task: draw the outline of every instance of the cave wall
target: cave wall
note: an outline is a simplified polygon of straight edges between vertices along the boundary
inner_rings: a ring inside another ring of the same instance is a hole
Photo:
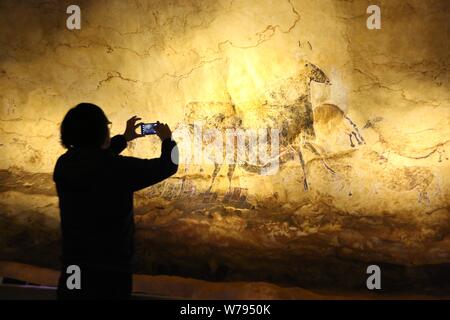
[[[82,18],[81,30],[67,30],[66,23],[68,1],[7,1],[0,1],[0,136],[1,201],[2,231],[13,223],[16,229],[5,234],[1,254],[3,258],[23,260],[23,248],[55,247],[51,253],[30,259],[41,262],[50,259],[57,250],[57,235],[45,240],[45,231],[58,229],[58,209],[51,178],[54,162],[64,150],[59,143],[59,124],[69,108],[82,101],[99,104],[113,123],[112,134],[121,133],[128,118],[137,114],[147,121],[162,120],[175,129],[217,110],[225,114],[224,129],[228,119],[238,119],[245,128],[285,125],[287,120],[288,142],[281,140],[282,151],[288,150],[275,173],[265,176],[239,165],[229,182],[226,165],[222,167],[209,193],[214,166],[210,164],[182,165],[176,177],[140,193],[135,205],[141,244],[166,236],[174,247],[181,240],[168,230],[176,228],[199,246],[215,238],[219,244],[225,236],[238,249],[243,243],[257,250],[270,248],[274,258],[298,253],[340,255],[354,259],[404,264],[450,263],[450,163],[449,159],[450,123],[449,57],[450,7],[447,0],[376,1],[381,8],[382,30],[369,30],[366,26],[368,0],[262,1],[250,0],[228,1],[193,0],[189,1],[79,1]],[[151,136],[132,143],[123,154],[142,157],[158,155],[157,139]],[[307,102],[314,111],[308,128],[316,134],[306,136],[307,146],[302,144],[304,127],[296,128],[297,110],[302,111]],[[330,84],[305,81],[311,74],[306,64],[313,64],[329,78]],[[233,256],[217,258],[207,263],[214,271],[220,258],[229,264],[251,258],[246,255],[237,259]],[[308,182],[306,191],[298,149],[303,154]],[[296,250],[284,252],[288,241],[294,241]],[[203,235],[194,230],[199,224],[208,228]],[[197,259],[206,259],[210,251],[203,251]],[[296,105],[299,96],[307,97],[307,101]],[[185,253],[174,249],[174,256],[181,257]],[[37,227],[24,226],[31,220]]]

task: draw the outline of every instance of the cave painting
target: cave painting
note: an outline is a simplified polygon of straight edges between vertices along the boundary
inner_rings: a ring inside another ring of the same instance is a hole
[[[365,142],[359,131],[357,126],[344,111],[334,104],[325,103],[313,108],[311,97],[311,83],[315,82],[331,86],[330,80],[326,73],[317,66],[307,61],[300,61],[301,66],[299,72],[294,76],[280,80],[267,87],[261,99],[247,103],[219,102],[215,101],[207,102],[190,102],[185,107],[183,124],[178,124],[177,129],[183,128],[192,136],[206,145],[212,142],[207,135],[196,129],[194,123],[201,123],[203,132],[216,130],[223,131],[230,129],[244,131],[254,128],[276,129],[279,134],[279,150],[273,157],[264,162],[259,159],[257,163],[250,161],[246,158],[242,163],[236,162],[227,163],[228,167],[227,175],[229,183],[229,193],[232,189],[232,180],[237,164],[246,171],[261,174],[271,167],[275,167],[274,162],[282,164],[298,156],[302,171],[304,191],[309,189],[307,166],[304,154],[305,149],[311,152],[314,156],[319,158],[324,167],[332,174],[336,173],[326,161],[326,152],[316,141],[315,122],[338,127],[348,138],[349,144],[352,148]],[[208,192],[210,192],[219,173],[224,163],[216,160],[218,155],[214,151],[210,151],[210,158],[214,165],[212,176]],[[248,136],[245,140],[245,150],[249,154],[258,152],[255,147],[249,144]],[[273,136],[269,136],[264,146],[259,145],[258,148],[273,149]],[[237,153],[238,149],[236,139],[233,138],[233,161],[238,158]],[[190,169],[186,160],[185,173]],[[226,149],[221,147],[221,152]]]

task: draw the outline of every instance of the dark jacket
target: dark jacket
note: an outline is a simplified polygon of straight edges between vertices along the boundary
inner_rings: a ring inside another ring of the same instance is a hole
[[[177,144],[170,139],[165,139],[162,143],[162,150],[160,158],[148,159],[142,159],[118,155],[127,145],[125,138],[120,134],[111,139],[110,149],[70,149],[57,160],[53,176],[59,199],[62,235],[62,261],[63,265],[75,264],[86,265],[120,271],[131,271],[131,266],[133,254],[134,219],[133,214],[133,192],[157,183],[176,173],[178,166],[172,162],[171,156],[172,150]]]

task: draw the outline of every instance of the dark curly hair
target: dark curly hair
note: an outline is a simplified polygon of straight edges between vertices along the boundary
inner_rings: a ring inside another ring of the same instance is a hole
[[[97,105],[89,103],[80,103],[68,111],[61,124],[60,131],[61,144],[67,149],[74,148],[84,148],[89,147],[100,148],[106,140],[108,132],[108,124],[109,122],[102,109]]]

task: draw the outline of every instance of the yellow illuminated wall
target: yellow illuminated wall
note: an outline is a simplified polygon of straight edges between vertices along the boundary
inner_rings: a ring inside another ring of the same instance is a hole
[[[264,176],[240,166],[236,166],[230,184],[226,166],[222,166],[209,193],[214,165],[181,166],[176,176],[168,181],[138,193],[135,203],[140,271],[150,273],[156,271],[150,267],[159,259],[176,266],[183,257],[192,257],[188,269],[205,262],[212,274],[222,267],[253,272],[248,263],[254,255],[268,257],[260,266],[269,273],[275,272],[269,263],[295,257],[335,257],[409,265],[450,263],[450,164],[449,3],[445,0],[381,0],[381,30],[369,30],[366,25],[368,1],[308,0],[270,1],[266,0],[80,1],[82,30],[67,30],[66,24],[68,0],[35,3],[25,1],[1,1],[0,6],[0,177],[2,181],[0,196],[0,227],[4,229],[0,258],[55,265],[58,249],[58,210],[51,175],[56,158],[64,151],[59,142],[59,123],[69,108],[82,101],[99,104],[113,123],[112,133],[122,133],[128,118],[136,114],[149,122],[159,120],[168,123],[174,129],[212,112],[225,114],[224,128],[239,117],[242,127],[265,128],[296,116],[288,107],[298,96],[307,95],[313,111],[313,136],[308,136],[302,150],[309,184],[309,190],[304,189],[304,175],[297,150],[305,141],[293,122],[289,143],[281,142],[286,153],[276,174]],[[152,137],[134,141],[124,154],[142,157],[157,156],[158,140]],[[329,79],[329,84],[306,80],[312,75],[308,63],[318,67]],[[172,253],[152,251],[160,242],[173,249]],[[286,273],[298,274],[297,267],[283,263]],[[25,247],[41,254],[24,255]],[[354,137],[348,137],[356,131],[361,143]]]

